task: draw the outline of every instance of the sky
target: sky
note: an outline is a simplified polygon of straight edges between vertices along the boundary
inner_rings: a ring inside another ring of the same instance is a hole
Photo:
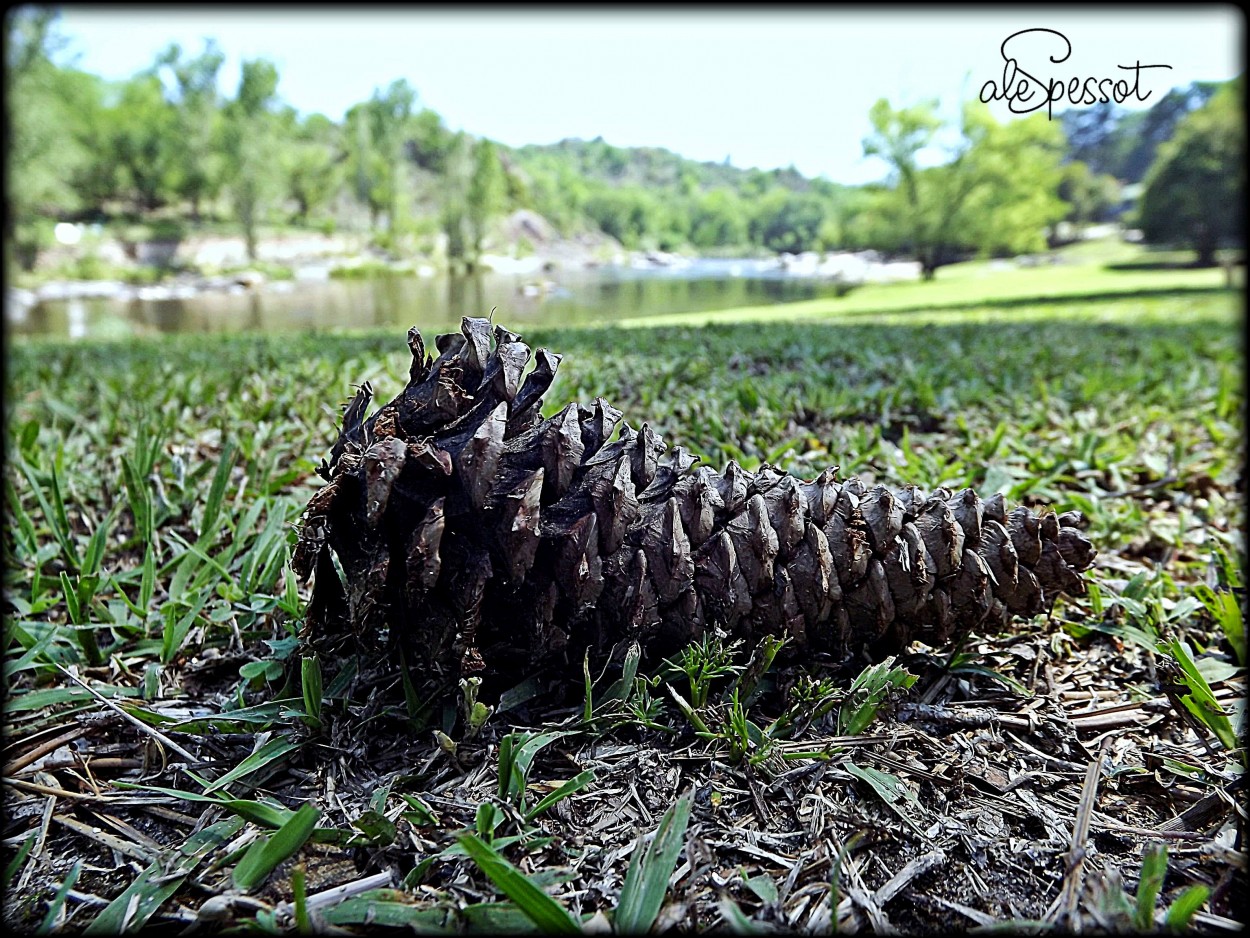
[[[1127,107],[1149,107],[1171,88],[1199,80],[1226,80],[1241,74],[1244,18],[1234,5],[1012,7],[1008,9],[891,6],[726,13],[615,8],[606,11],[496,8],[358,7],[293,11],[288,7],[63,6],[60,32],[70,41],[59,59],[110,79],[123,79],[148,66],[171,41],[193,55],[213,36],[226,56],[219,87],[229,96],[237,88],[240,60],[265,56],[279,66],[279,97],[303,113],[320,112],[334,119],[400,77],[417,89],[419,105],[439,111],[448,126],[515,146],[601,136],[615,146],[662,146],[689,158],[767,169],[793,165],[804,174],[853,185],[881,179],[886,169],[878,159],[862,156],[870,106],[882,96],[897,106],[937,97],[945,117],[956,118],[960,101],[982,96],[987,82],[1004,85],[1004,43],[1018,70],[1009,86],[1017,89],[1023,73],[1066,94],[1069,79],[1126,79]],[[1027,82],[1034,95],[1011,102],[1017,110],[1041,104],[1045,91]],[[1007,101],[990,103],[998,119],[1013,118]],[[1171,67],[1131,70],[1136,63]],[[1069,105],[1066,99],[1053,105],[1056,114]]]

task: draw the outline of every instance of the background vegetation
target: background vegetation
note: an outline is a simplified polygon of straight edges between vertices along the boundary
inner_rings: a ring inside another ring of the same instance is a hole
[[[242,232],[254,257],[259,226],[367,232],[376,246],[397,253],[443,254],[451,263],[473,265],[499,216],[523,208],[539,213],[564,237],[602,231],[628,248],[734,253],[868,248],[920,258],[926,275],[953,259],[1037,250],[1060,238],[1059,223],[1084,224],[1118,218],[1134,203],[1123,187],[1144,186],[1142,223],[1152,241],[1193,246],[1202,263],[1212,263],[1214,246],[1239,240],[1244,143],[1238,87],[1203,83],[1171,91],[1148,110],[1128,113],[1111,104],[998,124],[980,104],[969,104],[941,166],[917,162],[942,127],[933,101],[902,107],[878,101],[864,153],[883,157],[889,175],[879,184],[857,187],[804,177],[793,168],[768,171],[688,160],[661,148],[617,148],[600,138],[514,148],[449,129],[439,114],[420,105],[417,91],[402,78],[349,109],[342,120],[297,112],[282,102],[278,69],[269,61],[246,61],[238,89],[219,88],[223,53],[211,40],[199,51],[171,46],[131,79],[111,83],[64,62],[54,12],[23,6],[5,18],[11,150],[6,239],[13,260],[28,269],[49,241],[55,220],[89,221],[174,238],[193,230]]]

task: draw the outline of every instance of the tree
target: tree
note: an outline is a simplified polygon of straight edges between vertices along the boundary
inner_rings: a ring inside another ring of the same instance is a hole
[[[718,188],[696,197],[691,214],[690,241],[697,248],[725,247],[746,244],[748,239],[748,216],[742,201],[731,189]]]
[[[1244,231],[1245,133],[1240,80],[1223,87],[1208,103],[1182,120],[1173,139],[1162,146],[1145,180],[1145,186],[1138,209],[1138,222],[1148,242],[1187,243],[1196,250],[1198,266],[1214,266],[1216,249],[1223,240],[1241,240]]]
[[[401,211],[404,196],[408,191],[405,169],[407,143],[413,131],[413,111],[417,98],[416,92],[404,79],[392,83],[384,92],[376,88],[369,101],[353,107],[346,115],[346,139],[348,151],[347,171],[353,182],[357,198],[369,208],[371,227],[376,229],[381,215],[386,214],[388,231],[395,232]]]
[[[627,248],[639,248],[647,236],[658,236],[664,228],[663,210],[658,202],[645,190],[631,187],[609,188],[605,186],[592,193],[585,203],[585,214],[605,233],[621,242]]]
[[[490,140],[482,139],[473,147],[472,154],[473,166],[466,191],[466,211],[473,261],[480,255],[490,220],[504,209],[506,194],[506,180],[496,147]]]
[[[467,135],[462,130],[453,138],[446,157],[446,170],[441,193],[440,222],[447,241],[446,251],[449,264],[453,266],[467,260],[469,240],[467,232],[467,195],[471,170],[471,154]]]
[[[896,110],[881,98],[869,113],[875,132],[863,141],[865,155],[881,156],[891,168],[891,185],[876,195],[874,234],[880,239],[873,247],[910,252],[920,261],[923,278],[932,280],[938,267],[953,262],[962,252],[1011,253],[1036,249],[1044,245],[1044,230],[1064,215],[1068,207],[1057,197],[1063,146],[1063,133],[1042,114],[998,125],[985,105],[975,101],[964,105],[960,139],[945,164],[921,168],[917,154],[933,145],[941,125],[934,101]]]
[[[1060,198],[1069,204],[1070,208],[1064,219],[1078,226],[1107,219],[1120,200],[1120,187],[1115,178],[1107,174],[1095,175],[1086,163],[1075,161],[1064,165],[1058,191]]]
[[[1171,89],[1147,110],[1130,112],[1110,100],[1086,108],[1065,110],[1058,116],[1067,140],[1070,160],[1087,163],[1094,175],[1109,174],[1126,184],[1141,182],[1154,159],[1159,146],[1173,136],[1178,125],[1185,116],[1205,104],[1217,90],[1220,83],[1196,81],[1185,87]]]
[[[123,83],[120,99],[113,111],[112,154],[119,168],[124,185],[137,213],[150,211],[176,198],[178,178],[181,168],[178,113],[167,100],[159,77],[153,71],[145,71]]]
[[[812,250],[819,246],[820,232],[825,219],[825,202],[814,194],[799,194],[778,187],[759,200],[750,223],[750,240],[772,251],[796,253]]]
[[[171,44],[157,59],[157,68],[169,68],[174,78],[177,133],[175,139],[180,175],[177,184],[177,192],[191,203],[192,217],[198,221],[202,202],[216,196],[220,189],[222,168],[219,141],[221,117],[217,81],[224,56],[213,39],[205,41],[204,52],[193,58],[185,58],[178,44]]]
[[[302,224],[306,223],[310,214],[331,200],[342,180],[338,143],[339,135],[338,126],[322,114],[313,114],[300,124],[297,120],[291,133],[289,145],[283,149],[283,162],[287,183],[287,194],[296,204],[294,220]]]
[[[89,156],[73,132],[72,111],[67,105],[62,71],[50,59],[63,43],[56,30],[57,13],[44,7],[17,7],[6,14],[6,79],[8,102],[9,181],[5,189],[5,226],[6,248],[14,252],[23,269],[32,269],[45,236],[41,221],[78,208],[81,202],[71,183],[74,176],[86,166]]]
[[[225,145],[228,167],[228,184],[237,218],[243,229],[249,259],[255,261],[257,254],[257,228],[264,212],[279,190],[280,177],[277,162],[278,145],[274,110],[277,100],[278,72],[271,62],[261,59],[243,62],[238,96],[225,107]]]

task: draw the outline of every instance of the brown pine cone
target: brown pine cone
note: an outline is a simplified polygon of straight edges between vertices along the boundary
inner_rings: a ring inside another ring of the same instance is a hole
[[[839,483],[833,468],[806,483],[767,465],[754,475],[731,462],[723,474],[701,466],[679,446],[670,451],[645,423],[638,432],[627,426],[609,443],[622,414],[601,398],[590,407],[572,403],[551,418],[540,417],[541,397],[552,382],[561,357],[539,348],[534,368],[521,380],[531,350],[508,330],[466,317],[460,334],[440,335],[432,362],[415,327],[407,335],[413,359],[407,388],[365,421],[372,392],[367,383],[346,408],[341,436],[319,471],[328,482],[307,505],[293,565],[303,579],[316,572],[304,637],[325,657],[398,661],[401,651],[418,685],[446,685],[479,672],[512,681],[561,660],[580,667],[585,647],[600,655],[632,637],[650,654],[669,654],[714,627],[733,637],[788,635],[793,650],[836,663],[853,656],[884,657],[917,639],[936,646],[958,631],[1038,615],[1058,593],[1083,594],[1082,576],[1096,555],[1077,512],[1036,514],[1022,506],[1007,512],[1001,494],[983,500],[971,491],[868,488],[855,477]]]

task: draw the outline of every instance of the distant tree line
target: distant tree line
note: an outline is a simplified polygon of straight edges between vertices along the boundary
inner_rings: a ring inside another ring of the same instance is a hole
[[[1150,110],[1128,113],[1109,105],[998,124],[979,102],[965,106],[955,141],[936,165],[928,158],[944,130],[934,101],[898,108],[883,100],[873,107],[864,153],[882,158],[889,174],[880,184],[854,187],[804,177],[793,168],[766,171],[688,160],[661,148],[616,148],[600,138],[512,148],[450,130],[403,79],[377,91],[336,121],[321,114],[302,115],[281,101],[278,69],[268,60],[247,60],[232,95],[218,87],[224,55],[211,39],[195,54],[172,44],[133,78],[114,83],[57,61],[63,48],[53,11],[27,5],[6,16],[6,74],[10,146],[5,239],[11,258],[30,268],[57,220],[236,225],[254,258],[261,225],[366,231],[379,248],[429,250],[440,234],[449,262],[471,267],[488,245],[500,217],[522,207],[539,213],[564,237],[600,230],[630,249],[692,249],[709,253],[870,248],[919,258],[926,276],[959,257],[1038,250],[1057,235],[1060,221],[1078,226],[1115,217],[1123,208],[1122,185],[1144,181],[1140,220],[1149,238],[1192,245],[1209,261],[1215,246],[1240,236],[1244,138],[1240,115],[1240,84],[1199,83],[1168,93]]]

